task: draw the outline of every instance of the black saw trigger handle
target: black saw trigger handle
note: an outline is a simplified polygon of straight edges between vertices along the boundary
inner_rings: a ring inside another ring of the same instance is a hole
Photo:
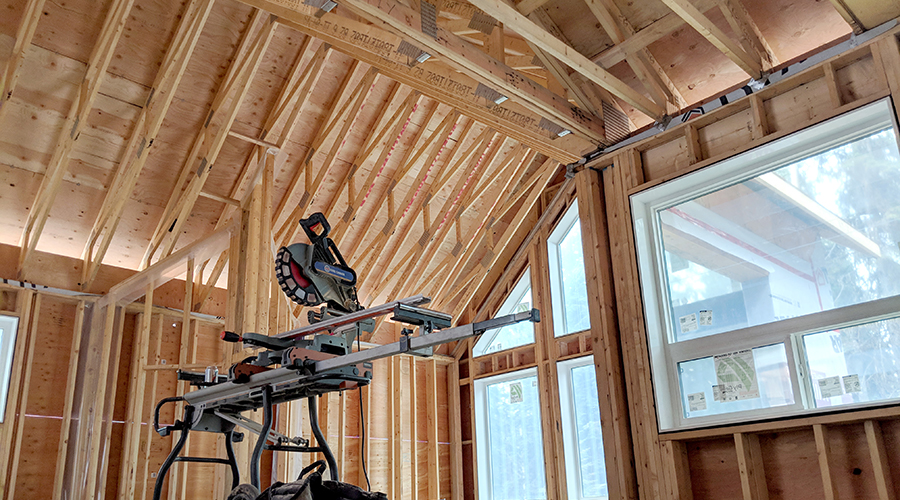
[[[324,214],[320,212],[316,212],[305,219],[301,219],[299,223],[313,245],[318,246],[321,240],[323,244],[327,249],[327,238],[331,228],[330,224],[327,221]],[[321,225],[321,231],[317,233],[315,230],[315,225]]]

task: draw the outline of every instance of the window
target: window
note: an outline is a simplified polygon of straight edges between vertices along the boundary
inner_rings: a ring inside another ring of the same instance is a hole
[[[586,330],[590,327],[584,258],[581,234],[581,227],[578,215],[577,201],[566,212],[548,239],[548,250],[550,273],[551,294],[555,337]]]
[[[473,354],[475,357],[529,344],[534,342],[534,330],[533,323],[529,321],[506,326],[483,334],[473,347]],[[530,272],[526,270],[500,308],[496,316],[502,316],[531,310],[532,306]]]
[[[591,356],[558,362],[559,387],[566,470],[566,481],[569,500],[609,499],[607,483],[604,449],[603,447],[596,373]]]
[[[539,393],[536,368],[475,380],[478,495],[482,500],[537,500],[546,498],[546,486],[545,479]]]
[[[0,424],[4,421],[5,414],[14,352],[17,328],[18,318],[9,316],[0,316]]]
[[[632,196],[631,201],[661,431],[806,413],[823,408],[858,406],[900,397],[900,197],[900,163],[893,109],[887,101],[880,101]]]

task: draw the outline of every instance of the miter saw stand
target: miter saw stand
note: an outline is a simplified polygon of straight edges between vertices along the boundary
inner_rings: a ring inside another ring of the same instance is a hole
[[[497,328],[525,321],[540,322],[539,311],[534,310],[453,328],[451,315],[419,307],[430,302],[429,298],[419,295],[363,310],[357,301],[355,272],[349,268],[332,241],[327,236],[331,228],[320,213],[299,222],[313,244],[297,243],[279,250],[276,260],[276,275],[283,290],[293,301],[306,306],[326,305],[308,314],[311,325],[270,336],[253,333],[222,332],[222,340],[229,342],[242,342],[244,347],[262,348],[257,354],[232,366],[227,375],[219,375],[216,367],[208,367],[205,373],[178,372],[178,379],[188,381],[195,389],[182,396],[165,398],[156,406],[153,428],[163,437],[177,431],[181,434],[157,474],[153,500],[159,500],[168,471],[175,461],[226,464],[232,471],[232,489],[241,482],[232,443],[244,439],[235,429],[240,427],[258,436],[250,460],[250,484],[259,490],[260,458],[263,450],[324,454],[332,481],[340,481],[335,459],[318,425],[317,396],[368,385],[373,377],[372,361],[402,353],[430,357],[434,346],[463,339]],[[311,429],[317,446],[302,437],[289,437],[272,430],[274,405],[307,398]],[[214,432],[224,434],[227,458],[181,457],[181,452],[191,431]],[[392,320],[412,328],[403,328],[400,341],[353,352],[352,346],[362,333],[374,331],[375,319],[389,314]],[[183,418],[171,425],[159,426],[159,409],[166,403],[185,402]],[[260,409],[264,412],[261,424],[240,414]]]

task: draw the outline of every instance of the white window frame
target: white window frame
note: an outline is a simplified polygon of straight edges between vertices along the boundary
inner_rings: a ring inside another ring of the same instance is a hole
[[[571,373],[573,369],[588,365],[593,366],[593,356],[589,355],[558,362],[557,367],[559,383],[559,392],[562,430],[564,446],[564,457],[566,465],[566,481],[568,498],[572,500],[608,500],[609,497],[584,497],[583,492],[577,433],[577,425],[574,406],[575,399],[572,389],[572,378]],[[604,445],[604,455],[598,458],[606,462]],[[607,489],[609,484],[609,479],[607,475]],[[599,392],[597,395],[599,404]]]
[[[2,315],[0,318],[0,327],[4,332],[0,339],[0,423],[4,423],[12,367],[13,363],[19,318],[15,316],[10,316]],[[11,335],[6,333],[11,331]]]
[[[478,497],[483,500],[489,500],[493,499],[492,482],[492,474],[490,446],[490,436],[487,413],[486,409],[488,405],[487,386],[533,376],[538,378],[538,393],[540,393],[540,379],[537,375],[537,367],[530,368],[474,380],[475,400],[475,429],[477,468],[476,472],[478,492]],[[543,458],[544,466],[546,471],[546,457]],[[547,487],[545,475],[545,489]],[[542,433],[541,440],[545,438]]]
[[[580,332],[585,330],[568,332],[565,310],[566,304],[560,260],[560,244],[580,221],[577,200],[576,198],[549,235],[547,242],[551,296],[554,336],[559,337]]]
[[[531,281],[530,266],[524,270],[516,284],[504,300],[495,317],[497,317],[513,313],[515,308],[521,301],[527,290],[533,290]],[[496,351],[484,352],[492,344],[494,339],[500,334],[502,328],[495,329],[484,333],[475,343],[473,347],[473,357],[477,357],[489,355],[534,343],[536,334],[532,322],[526,323],[531,326],[533,333],[532,341],[518,346],[503,348]],[[478,347],[481,343],[486,343],[486,347],[477,352]],[[532,292],[532,307],[534,303],[534,296]]]
[[[651,371],[657,405],[659,430],[663,432],[738,423],[769,418],[841,411],[897,403],[894,399],[816,409],[811,383],[808,379],[802,335],[900,317],[900,297],[891,297],[675,343],[670,310],[660,223],[656,214],[663,210],[798,161],[812,153],[824,150],[867,136],[891,126],[898,131],[894,109],[888,100],[880,100],[679,178],[632,195],[631,202],[636,249],[651,361]],[[678,369],[678,363],[776,343],[784,343],[795,404],[699,417],[685,418]]]

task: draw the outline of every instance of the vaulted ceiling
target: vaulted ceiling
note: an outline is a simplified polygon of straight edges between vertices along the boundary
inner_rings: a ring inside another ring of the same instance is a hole
[[[361,278],[361,296],[366,304],[417,293],[431,294],[442,308],[450,310],[521,242],[521,234],[562,181],[561,166],[602,144],[613,143],[640,129],[827,45],[899,14],[897,3],[839,0],[524,0],[514,6],[497,0],[339,0],[336,6],[328,0],[3,0],[0,4],[0,56],[5,57],[0,102],[0,243],[22,245],[22,278],[42,283],[35,250],[81,258],[85,289],[89,289],[99,263],[139,270],[222,226],[263,176],[267,156],[274,161],[271,214],[276,246],[298,240],[297,220],[315,211],[325,212],[334,227],[333,237]],[[204,281],[216,282],[227,264],[212,261],[203,265]]]

